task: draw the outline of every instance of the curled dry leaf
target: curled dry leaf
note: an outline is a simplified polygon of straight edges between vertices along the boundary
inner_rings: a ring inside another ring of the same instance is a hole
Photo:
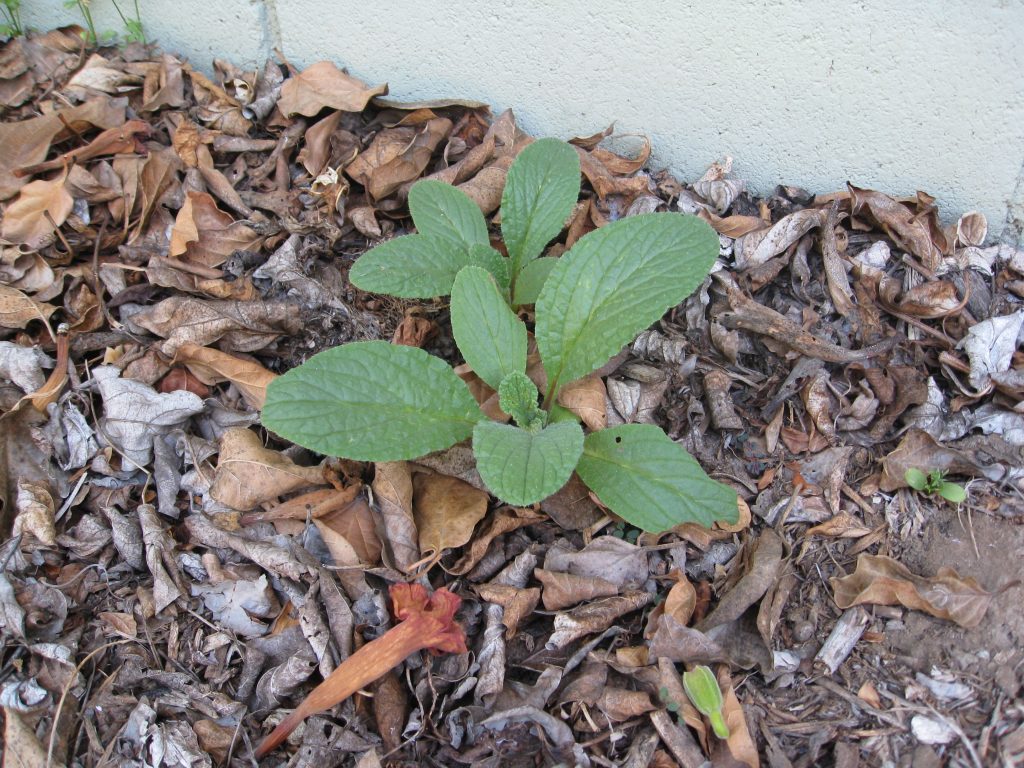
[[[17,513],[12,530],[12,535],[29,534],[45,546],[56,546],[56,533],[54,517],[54,501],[48,488],[40,484],[19,480],[16,504]]]
[[[235,221],[230,215],[220,210],[211,195],[204,192],[194,192],[190,191],[177,215],[171,234],[170,255],[204,267],[213,268],[222,264],[237,250],[257,250],[263,239],[244,223]]]
[[[227,429],[221,439],[219,456],[214,481],[210,491],[211,496],[222,504],[238,510],[248,510],[260,503],[310,485],[319,485],[325,482],[321,466],[305,467],[297,465],[281,453],[265,448],[257,434],[247,429],[238,427]]]
[[[285,116],[297,114],[312,117],[325,108],[351,112],[361,112],[373,97],[388,94],[388,84],[371,87],[338,69],[332,62],[320,61],[312,65],[282,84],[278,107]]]
[[[698,628],[706,632],[718,626],[738,619],[749,607],[759,600],[775,584],[782,564],[783,550],[783,541],[773,529],[768,528],[763,531],[754,544],[748,568],[740,580],[723,596],[714,610],[699,623]]]
[[[858,188],[848,184],[853,216],[867,214],[903,249],[918,257],[926,268],[935,271],[941,262],[941,253],[932,240],[928,226],[908,208],[889,196],[876,191]]]
[[[485,601],[499,605],[504,609],[502,621],[506,628],[506,639],[510,639],[517,633],[519,625],[524,618],[531,615],[539,602],[542,591],[536,587],[524,589],[508,585],[495,583],[481,585],[476,588],[478,593]]]
[[[641,591],[631,591],[619,596],[603,598],[585,604],[571,611],[557,614],[554,620],[554,629],[545,646],[550,650],[563,648],[573,641],[586,635],[601,632],[608,628],[621,616],[644,607],[651,601],[652,597],[649,593]]]
[[[984,242],[988,233],[987,219],[984,214],[977,211],[971,211],[961,216],[956,225],[957,242],[965,246],[980,247]]]
[[[558,403],[580,417],[586,426],[593,431],[604,429],[607,425],[607,414],[606,410],[607,394],[603,380],[597,375],[592,374],[576,381],[560,389],[557,396]]]
[[[376,532],[376,522],[369,504],[363,496],[359,496],[351,502],[340,508],[315,518],[314,522],[330,548],[332,537],[339,536],[344,538],[363,564],[375,565],[379,562],[382,549],[382,544]]]
[[[425,555],[431,554],[439,558],[445,549],[462,546],[469,541],[476,525],[486,514],[489,495],[461,480],[447,475],[419,473],[413,479],[413,511],[419,535],[419,550]]]
[[[931,578],[917,576],[900,563],[888,557],[861,554],[858,558],[855,572],[848,576],[830,579],[836,603],[842,609],[861,604],[900,605],[916,610],[922,610],[936,617],[953,621],[964,627],[975,627],[980,625],[992,600],[992,593],[986,592],[973,577],[961,577],[951,568],[940,568],[936,576]]]
[[[387,545],[394,561],[393,565],[400,570],[407,571],[420,559],[419,538],[413,511],[413,492],[412,475],[407,462],[377,462],[375,466],[374,480],[371,487],[373,495],[381,515]]]
[[[74,200],[66,188],[67,172],[54,179],[33,181],[22,188],[19,197],[5,210],[0,231],[0,236],[13,243],[18,243],[31,250],[39,249],[50,241],[56,229],[63,224],[72,210]]]
[[[594,576],[583,576],[537,568],[533,575],[543,584],[543,602],[546,610],[559,610],[579,603],[597,598],[614,596],[618,594],[618,587],[610,581]]]
[[[883,470],[880,485],[881,489],[888,492],[908,486],[905,477],[906,469],[916,469],[926,472],[937,470],[957,474],[991,476],[990,479],[997,479],[1003,474],[1003,470],[995,465],[990,468],[980,466],[965,453],[945,446],[939,443],[926,432],[916,428],[908,431],[897,447],[882,459]]]
[[[730,735],[724,742],[724,746],[732,760],[749,768],[759,768],[760,763],[758,750],[748,730],[745,715],[734,690],[727,666],[721,666],[718,672],[718,679],[723,698],[722,715]],[[723,761],[713,756],[713,760],[716,765]]]
[[[237,387],[247,404],[255,410],[261,410],[265,401],[267,387],[277,376],[255,361],[243,359],[215,349],[186,342],[178,346],[173,363],[183,364],[204,384],[211,386],[228,380]]]
[[[472,540],[463,555],[449,571],[451,574],[460,575],[468,573],[485,555],[492,541],[503,534],[517,529],[521,527],[541,522],[545,519],[543,515],[529,508],[502,507],[491,514],[486,523]]]
[[[452,129],[452,122],[446,118],[433,118],[420,125],[386,129],[375,136],[369,147],[361,153],[345,169],[346,174],[365,187],[372,199],[379,200],[388,196],[405,184],[419,178],[429,162],[436,148]]]

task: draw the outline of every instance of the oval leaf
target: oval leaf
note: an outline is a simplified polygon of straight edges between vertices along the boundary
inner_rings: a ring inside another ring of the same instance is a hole
[[[425,179],[413,184],[408,197],[409,210],[419,233],[447,241],[454,247],[476,244],[489,245],[487,226],[480,208],[463,192],[448,184],[437,180]]]
[[[463,267],[473,265],[482,267],[500,279],[507,271],[500,254],[488,246],[477,244],[470,248],[454,245],[448,240],[427,235],[418,234],[399,237],[377,246],[364,254],[352,266],[349,273],[350,282],[365,291],[386,294],[404,298],[431,298],[450,294],[456,276]]]
[[[592,433],[586,437],[583,454],[577,467],[577,473],[602,502],[626,521],[648,532],[662,532],[683,523],[694,522],[709,527],[717,520],[733,523],[738,518],[737,495],[732,489],[710,478],[690,455],[656,426],[641,424],[628,424]]]
[[[539,428],[543,426],[546,414],[538,407],[538,389],[531,379],[524,373],[518,372],[512,372],[501,381],[498,389],[500,410],[511,416],[519,426],[534,431],[534,427]]]
[[[346,344],[320,353],[269,384],[262,420],[265,427],[283,437],[320,453],[364,461],[392,461],[416,458],[447,447],[470,436],[477,421],[483,417],[467,387],[444,361],[417,348],[370,341]]]
[[[583,449],[583,430],[576,422],[566,422],[550,425],[535,433],[514,426],[481,420],[473,431],[473,447],[479,473],[487,486],[502,501],[515,505],[527,505],[543,499],[558,491],[569,479]]]
[[[536,339],[551,389],[575,380],[600,367],[641,331],[661,317],[667,309],[683,301],[704,279],[718,254],[718,237],[707,223],[693,216],[670,213],[653,213],[626,218],[583,236],[570,251],[558,259],[536,303]]]
[[[527,263],[539,256],[548,242],[558,235],[569,216],[578,198],[580,189],[580,161],[575,149],[564,142],[551,138],[535,141],[521,151],[509,169],[501,203],[501,228],[505,244],[512,262],[512,274],[517,275]]]
[[[466,361],[480,378],[496,391],[505,375],[515,372],[524,372],[526,368],[527,331],[524,323],[516,316],[505,302],[491,274],[479,267],[467,267],[459,272],[452,289],[451,306],[451,321],[455,340]]]

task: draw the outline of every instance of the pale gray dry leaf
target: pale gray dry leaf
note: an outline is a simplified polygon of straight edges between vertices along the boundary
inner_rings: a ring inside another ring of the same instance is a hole
[[[305,308],[310,309],[325,306],[344,307],[340,299],[321,283],[309,277],[307,272],[299,262],[299,247],[302,242],[300,236],[293,234],[261,265],[251,274],[255,279],[269,279],[276,283],[288,287],[288,295],[297,299]]]
[[[647,605],[652,599],[650,593],[639,591],[629,591],[619,596],[604,598],[587,603],[571,611],[556,614],[554,621],[554,630],[546,644],[546,649],[553,650],[562,648],[577,639],[586,635],[601,632],[609,627],[620,617]]]
[[[61,402],[59,423],[63,433],[63,439],[55,444],[61,468],[66,471],[78,469],[85,466],[93,455],[99,450],[94,431],[80,411],[71,401],[69,396]]]
[[[173,435],[160,435],[153,440],[154,462],[153,474],[157,492],[158,508],[161,515],[177,519],[180,513],[176,503],[178,493],[181,488],[181,459],[176,450],[178,438]]]
[[[16,514],[12,529],[12,535],[30,534],[41,544],[52,547],[56,545],[56,533],[54,517],[55,511],[53,499],[48,488],[44,485],[22,480],[17,483]]]
[[[504,687],[506,662],[505,626],[503,622],[504,611],[501,605],[488,603],[485,608],[485,624],[482,638],[479,642],[477,653],[478,664],[477,681],[474,691],[474,702],[478,705],[490,709],[495,698]]]
[[[179,345],[190,342],[203,347],[215,343],[224,351],[252,352],[263,348],[280,336],[295,334],[302,328],[302,313],[290,302],[234,301],[205,301],[189,296],[174,296],[131,316],[131,323],[166,339],[159,350],[169,357],[173,357]]]
[[[314,582],[304,597],[304,601],[299,609],[299,621],[302,632],[318,662],[320,674],[326,679],[333,671],[335,667],[328,649],[328,645],[331,637],[329,628],[320,610],[319,587],[319,582]]]
[[[990,402],[981,406],[970,415],[967,422],[968,429],[979,429],[986,434],[998,434],[1008,443],[1015,446],[1024,446],[1024,414],[1001,408]]]
[[[578,552],[572,551],[565,540],[557,541],[547,552],[544,563],[545,570],[564,572],[579,576],[601,578],[613,584],[620,589],[636,589],[649,578],[648,557],[644,549],[614,536],[600,536]]]
[[[823,213],[816,209],[804,209],[790,214],[779,221],[767,231],[759,230],[738,238],[734,246],[734,253],[737,269],[746,269],[761,265],[784,252],[808,232],[820,226],[823,221]]]
[[[27,347],[7,341],[0,341],[0,378],[8,379],[26,393],[31,393],[41,388],[45,382],[46,377],[41,368],[52,368],[55,361],[44,353],[37,346]]]
[[[849,461],[854,449],[851,445],[842,447],[830,448],[813,455],[801,462],[800,467],[801,476],[806,480],[822,488],[826,500],[835,514],[839,513],[841,487],[846,481],[846,472]]]
[[[415,464],[422,465],[439,473],[457,478],[484,492],[488,490],[476,468],[476,462],[471,447],[466,443],[459,443],[447,449],[416,459]]]
[[[261,575],[256,581],[236,580],[230,579],[214,583],[191,583],[191,595],[201,597],[206,608],[212,615],[213,621],[219,626],[245,638],[259,637],[265,634],[269,628],[268,624],[257,621],[252,617],[271,619],[275,615],[276,602],[265,575]]]
[[[489,729],[504,731],[511,724],[531,721],[543,729],[550,743],[561,752],[566,759],[571,759],[577,768],[589,768],[591,763],[585,749],[574,742],[572,731],[565,722],[543,711],[529,707],[520,707],[496,713],[483,720],[480,725]]]
[[[616,585],[600,577],[578,575],[535,568],[534,575],[543,585],[543,603],[546,610],[560,610],[584,601],[619,594]]]
[[[34,679],[30,678],[26,680],[14,680],[6,682],[0,690],[0,706],[22,713],[33,713],[52,704],[50,693]]]
[[[224,530],[215,525],[209,518],[201,514],[194,514],[185,519],[185,524],[194,542],[207,547],[231,549],[254,562],[274,574],[295,580],[299,579],[308,569],[302,565],[286,550],[275,545],[260,541],[256,541]]]
[[[1021,332],[1024,325],[1024,310],[1020,310],[1012,314],[989,318],[972,326],[958,347],[965,349],[970,361],[971,370],[969,376],[970,383],[979,391],[985,390],[991,386],[991,375],[1009,370],[1014,352],[1021,339]]]
[[[354,620],[351,607],[339,588],[330,571],[325,568],[319,568],[320,595],[326,611],[328,621],[335,646],[338,652],[338,662],[342,661],[352,653]]]
[[[175,542],[157,515],[155,508],[150,504],[140,504],[137,509],[145,547],[145,557],[147,566],[154,580],[153,597],[157,613],[163,610],[186,592],[183,579],[174,558]]]
[[[111,534],[114,545],[120,555],[131,567],[141,571],[145,568],[145,547],[142,533],[137,516],[124,515],[112,506],[102,506],[101,510],[106,517],[111,527]]]
[[[153,438],[181,425],[192,416],[203,411],[203,401],[195,394],[182,390],[159,394],[151,387],[136,381],[121,378],[118,369],[112,366],[101,366],[93,370],[94,380],[103,400],[104,415],[99,421],[101,433],[129,461],[139,468],[147,467],[152,458]]]
[[[312,675],[316,668],[316,660],[308,647],[300,647],[296,652],[289,656],[280,664],[266,671],[256,685],[255,708],[261,711],[273,710],[281,706],[284,700],[292,696]]]
[[[206,751],[200,748],[196,734],[188,722],[180,720],[163,722],[150,726],[149,733],[151,738],[149,750],[152,766],[171,766],[185,768],[212,768],[212,758]]]
[[[24,624],[25,612],[17,600],[12,586],[6,575],[7,564],[18,549],[20,542],[20,537],[14,536],[4,543],[0,551],[0,628],[7,634],[25,640],[25,628]]]

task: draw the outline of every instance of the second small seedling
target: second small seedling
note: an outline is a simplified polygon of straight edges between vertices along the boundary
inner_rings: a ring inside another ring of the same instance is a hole
[[[966,490],[961,486],[945,480],[945,472],[941,470],[933,470],[926,473],[919,469],[911,468],[905,471],[905,480],[910,487],[922,493],[929,495],[937,495],[954,504],[959,504],[966,500],[967,496]]]

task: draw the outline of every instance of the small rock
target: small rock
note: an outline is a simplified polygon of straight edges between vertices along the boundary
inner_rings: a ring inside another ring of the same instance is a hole
[[[911,730],[916,739],[923,744],[949,744],[957,738],[956,732],[944,722],[920,715],[916,715],[911,720]]]

